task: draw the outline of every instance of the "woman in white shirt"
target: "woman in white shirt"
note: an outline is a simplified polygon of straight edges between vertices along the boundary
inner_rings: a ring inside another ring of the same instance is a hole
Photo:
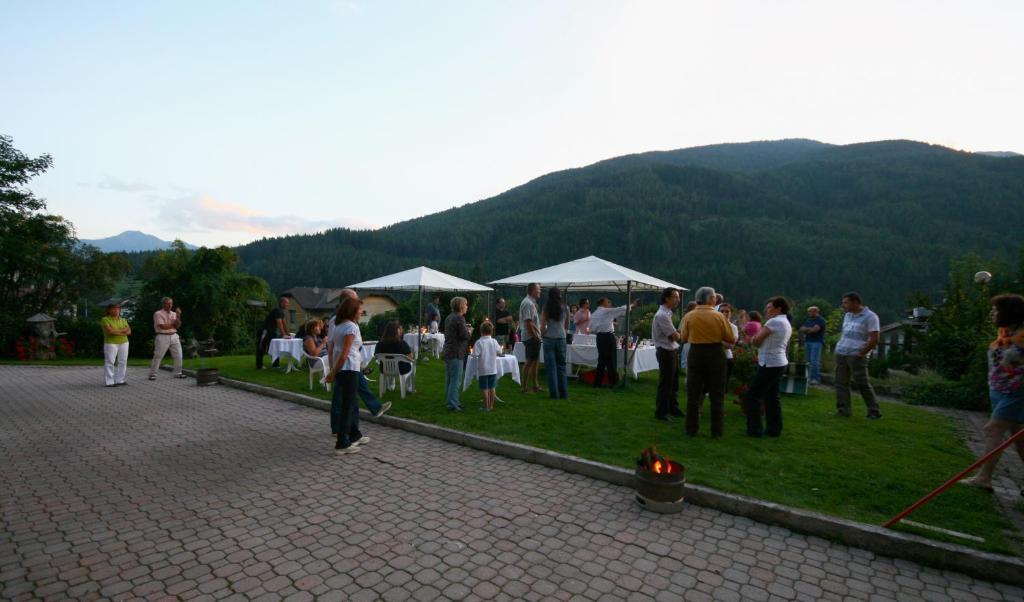
[[[765,316],[767,320],[751,342],[759,349],[757,371],[749,387],[745,407],[747,422],[747,435],[754,437],[768,436],[775,437],[781,436],[782,426],[782,416],[779,389],[779,383],[788,365],[786,351],[792,332],[792,328],[787,315],[790,308],[789,302],[781,296],[769,299],[765,307]],[[762,410],[766,420],[761,420]]]
[[[362,435],[359,429],[359,417],[357,399],[362,358],[361,353],[362,342],[358,319],[361,313],[362,301],[357,298],[345,297],[339,308],[329,343],[330,371],[326,381],[337,382],[333,392],[330,418],[332,431],[337,437],[335,449],[338,454],[357,453],[361,444],[369,443],[369,438]]]
[[[725,395],[728,396],[729,390],[729,381],[734,368],[735,361],[733,348],[740,342],[738,326],[732,322],[732,308],[730,304],[726,303],[721,303],[719,307],[718,311],[724,315],[729,323],[733,333],[735,342],[731,344],[723,342],[727,364],[727,369],[725,383]]]

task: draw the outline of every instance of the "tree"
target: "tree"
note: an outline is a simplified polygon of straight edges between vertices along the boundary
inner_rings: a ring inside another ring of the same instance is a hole
[[[203,247],[194,251],[189,250],[182,241],[175,241],[171,249],[151,255],[141,273],[145,282],[139,304],[139,314],[133,328],[133,337],[149,342],[144,346],[136,346],[142,355],[151,350],[153,329],[151,317],[154,310],[159,309],[161,297],[173,297],[175,305],[183,311],[181,333],[184,338],[195,338],[202,341],[213,340],[221,352],[229,352],[252,347],[254,338],[254,321],[261,318],[247,302],[252,299],[267,301],[272,307],[273,301],[267,283],[260,278],[237,271],[238,258],[234,250],[223,246],[214,249]]]
[[[85,295],[98,296],[109,293],[128,267],[121,257],[105,255],[92,247],[80,244],[75,236],[73,225],[62,217],[44,213],[45,201],[36,197],[26,186],[32,178],[46,171],[53,163],[49,154],[32,159],[15,148],[10,137],[0,135],[0,350],[9,351],[26,318],[34,313],[73,314],[74,305]]]

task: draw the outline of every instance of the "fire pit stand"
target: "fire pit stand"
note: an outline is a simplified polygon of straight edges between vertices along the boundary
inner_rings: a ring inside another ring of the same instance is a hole
[[[643,508],[660,513],[676,513],[682,511],[684,503],[685,468],[679,463],[658,455],[656,450],[650,448],[643,452],[635,471],[635,500]]]

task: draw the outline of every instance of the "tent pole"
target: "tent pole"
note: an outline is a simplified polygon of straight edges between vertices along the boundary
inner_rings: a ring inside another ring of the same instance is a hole
[[[421,284],[418,288],[419,295],[418,302],[418,311],[416,319],[416,332],[417,336],[419,338],[422,327],[421,321],[423,308],[422,307],[422,295],[423,289]],[[417,358],[418,356],[419,350],[417,348],[416,353]]]
[[[632,302],[631,295],[631,285],[632,281],[627,281],[626,289],[627,299],[625,319],[625,328],[623,340],[623,375],[619,382],[619,388],[626,388],[627,384],[630,362],[630,352],[629,348],[630,336],[630,328],[631,306]]]

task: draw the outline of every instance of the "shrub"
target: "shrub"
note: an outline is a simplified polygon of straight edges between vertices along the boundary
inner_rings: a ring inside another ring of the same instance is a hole
[[[70,356],[87,357],[103,357],[103,334],[98,317],[96,318],[84,318],[61,320],[57,325],[59,331],[65,333],[63,338],[70,344],[73,352]],[[58,357],[67,357],[61,355],[61,346],[58,339]],[[130,337],[130,341],[134,344],[134,337]]]
[[[980,384],[974,380],[951,381],[943,379],[922,379],[906,385],[903,391],[903,400],[911,404],[942,407],[963,410],[978,410],[983,411],[989,408],[988,394],[984,381]]]

